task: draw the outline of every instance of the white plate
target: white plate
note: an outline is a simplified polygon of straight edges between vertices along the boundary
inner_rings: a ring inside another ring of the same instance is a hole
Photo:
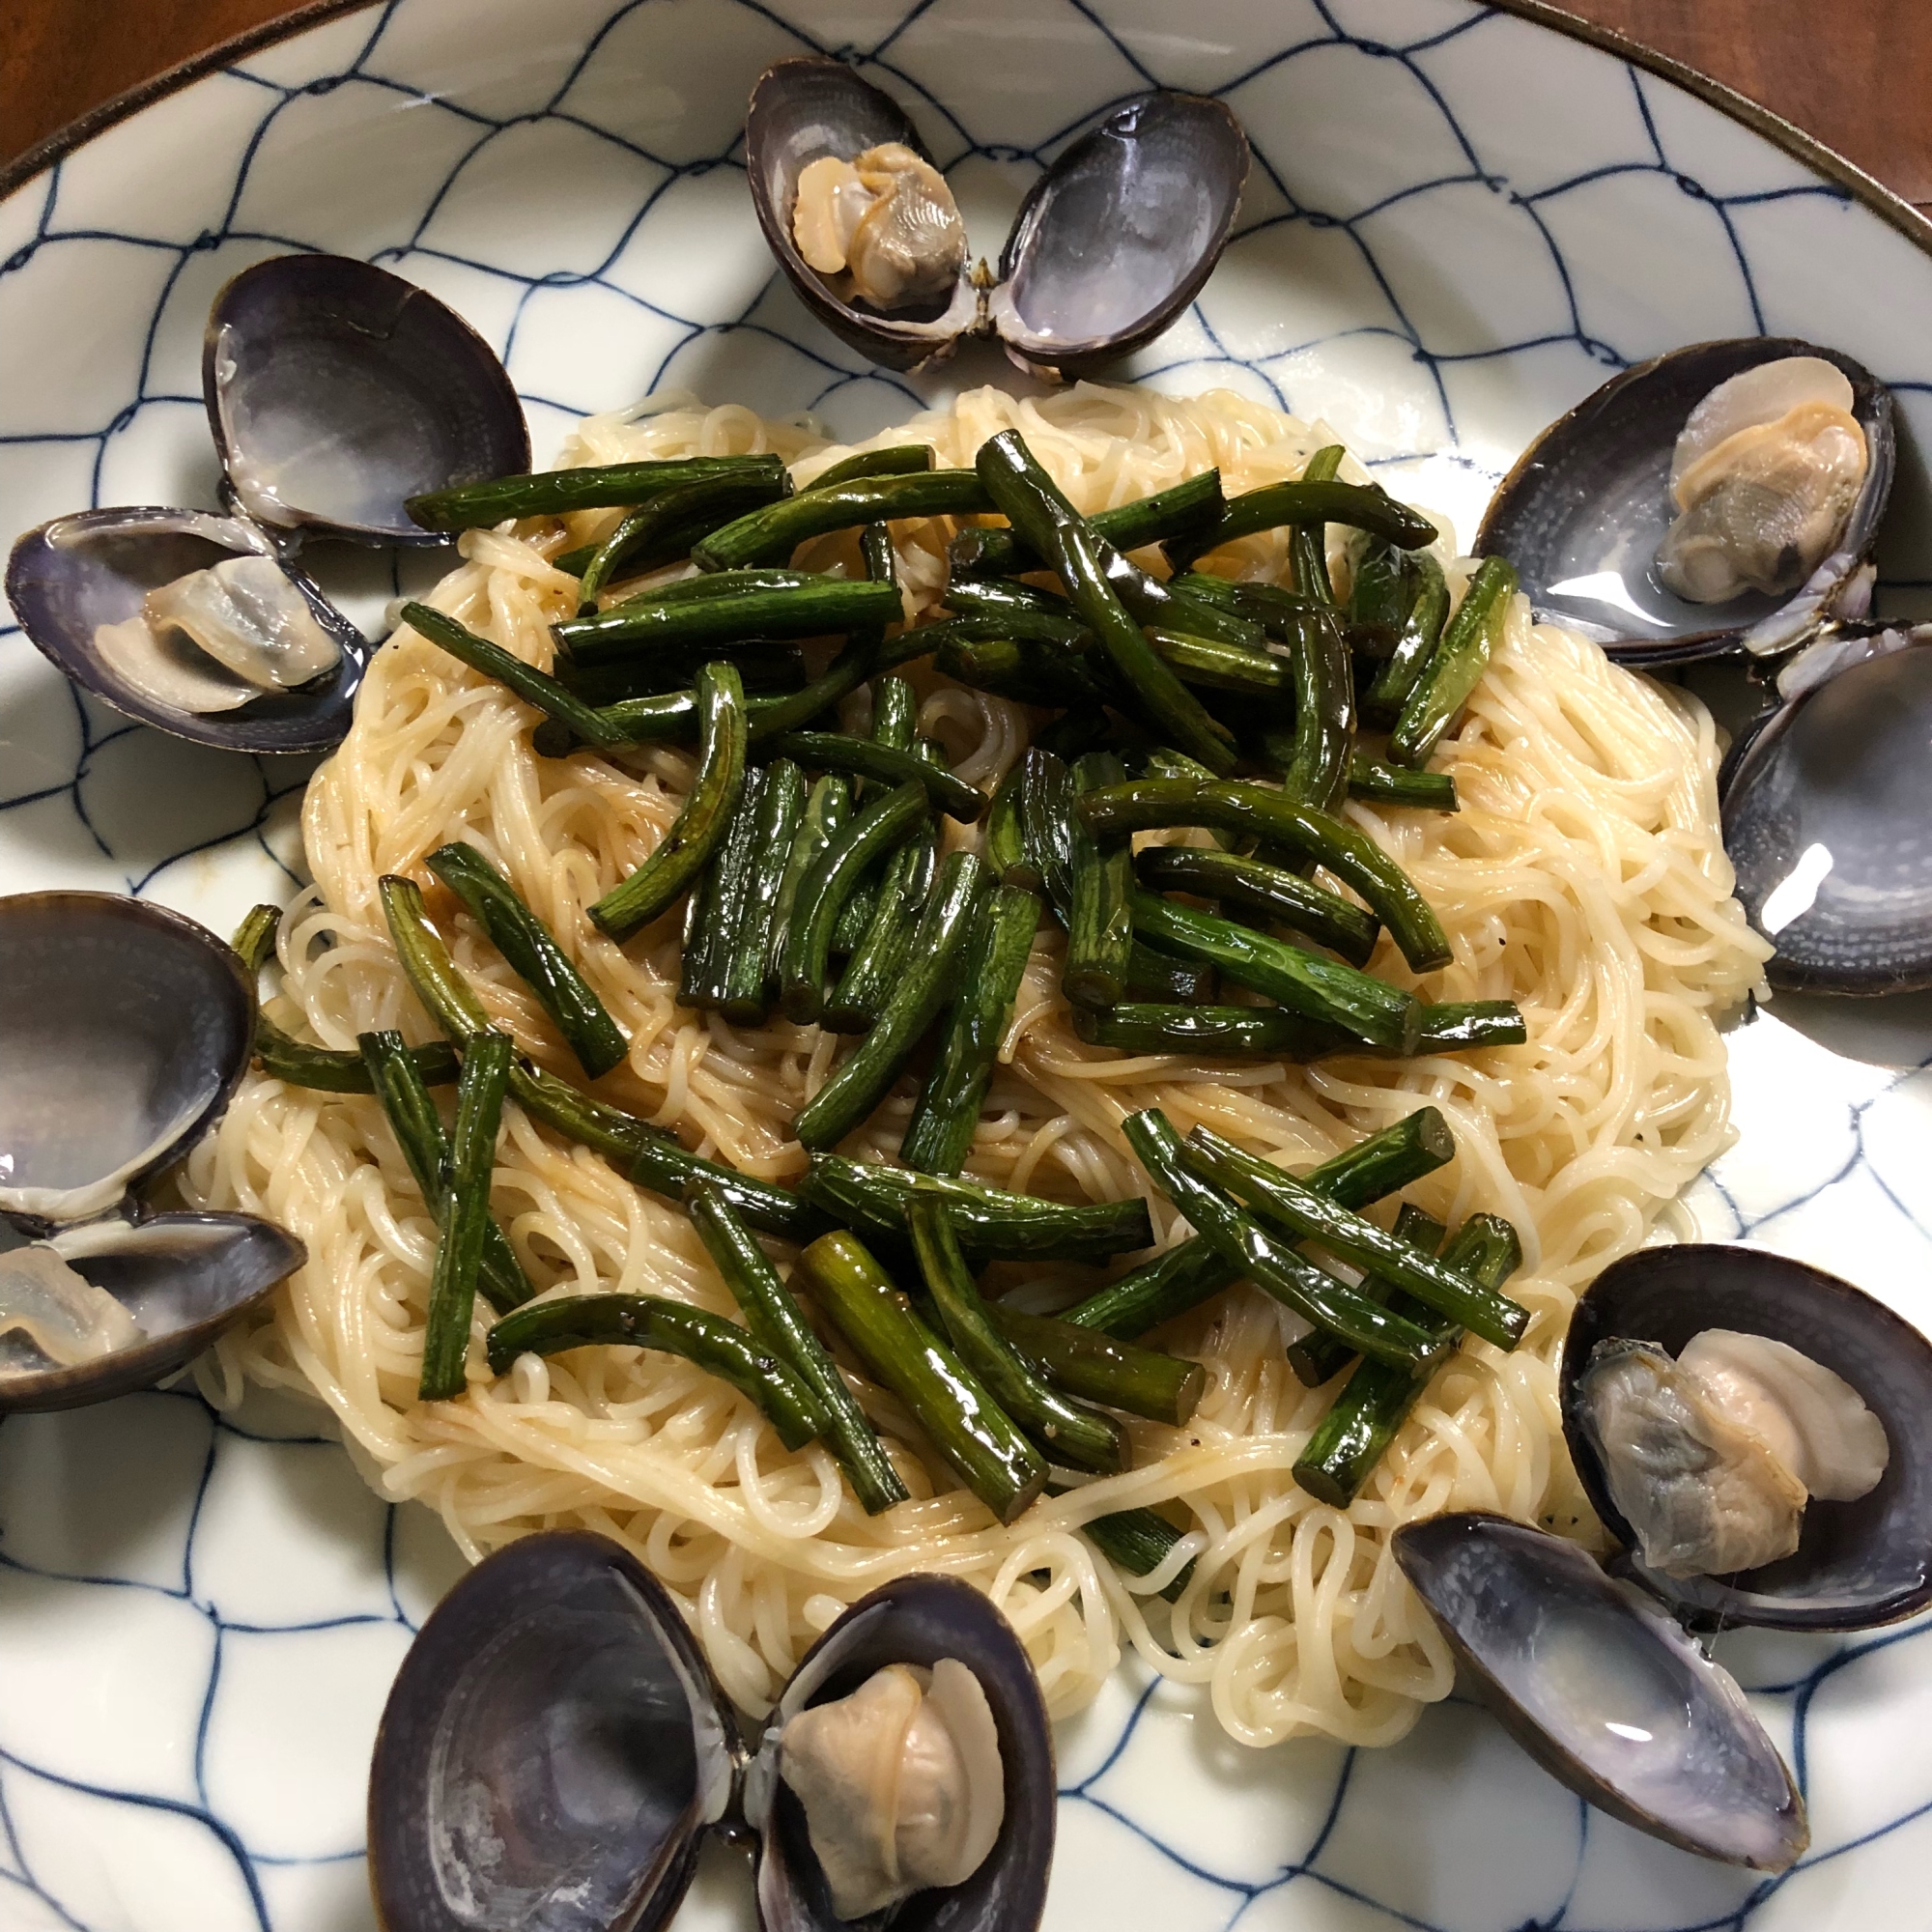
[[[1906,426],[1889,578],[1929,579],[1922,448],[1932,425],[1932,265],[1923,223],[1784,130],[1778,142],[1619,53],[1462,0],[930,0],[901,16],[900,1],[404,0],[337,16],[174,85],[0,201],[0,535],[94,502],[212,503],[215,472],[198,396],[201,326],[213,290],[246,263],[294,246],[368,255],[437,290],[505,354],[546,460],[574,417],[668,383],[864,433],[953,384],[1005,379],[990,354],[910,383],[870,369],[810,322],[774,270],[753,220],[736,148],[748,84],[772,57],[813,48],[848,52],[908,104],[957,185],[975,237],[996,236],[1039,162],[1100,107],[1151,82],[1222,93],[1244,120],[1258,158],[1238,236],[1194,311],[1126,372],[1176,389],[1229,384],[1332,420],[1396,487],[1456,511],[1466,537],[1491,481],[1537,429],[1620,365],[1693,338],[1764,329],[1835,343],[1894,385]],[[192,1396],[163,1393],[0,1429],[0,1926],[363,1932],[362,1775],[385,1684],[454,1558],[426,1514],[381,1505],[304,1414],[267,1402],[217,1421]],[[1439,1708],[1396,1750],[1353,1754],[1319,1744],[1245,1753],[1179,1694],[1122,1674],[1097,1708],[1065,1728],[1053,1927],[1632,1932],[1698,1927],[1906,1932],[1932,1924],[1932,1648],[1921,1626],[1852,1642],[1752,1638],[1721,1645],[1806,1782],[1815,1849],[1788,1879],[1768,1883],[1695,1861],[1582,1809],[1466,1705]],[[1843,1270],[1923,1324],[1932,1314],[1923,1179],[1932,1146],[1932,1002],[1852,1008],[1790,1000],[1732,1037],[1740,1143],[1692,1194],[1706,1234],[1757,1240]],[[288,891],[301,765],[196,751],[78,698],[12,629],[0,634],[0,888],[135,889],[226,929],[250,901]],[[713,1854],[680,1925],[743,1926],[751,1906],[741,1864]]]

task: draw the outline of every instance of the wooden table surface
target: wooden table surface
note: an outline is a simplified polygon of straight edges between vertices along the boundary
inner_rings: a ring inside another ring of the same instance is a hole
[[[1833,147],[1903,197],[1932,210],[1932,119],[1923,104],[1932,74],[1932,0],[1568,0],[1571,11],[1617,30],[1722,80]],[[4,30],[0,30],[0,165],[84,112],[195,53],[291,11],[290,0],[9,0]]]

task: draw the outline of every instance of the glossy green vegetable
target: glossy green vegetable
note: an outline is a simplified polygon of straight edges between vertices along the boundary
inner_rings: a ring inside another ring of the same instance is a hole
[[[983,894],[956,985],[940,1033],[938,1048],[902,1137],[899,1157],[910,1168],[935,1174],[957,1174],[971,1149],[983,1101],[1022,980],[1040,915],[1040,903],[1033,894],[1010,886],[996,886]]]
[[[1177,570],[1224,544],[1285,526],[1339,524],[1363,530],[1389,544],[1409,550],[1435,541],[1435,525],[1375,485],[1353,485],[1305,472],[1301,479],[1263,486],[1228,499],[1221,516],[1187,545],[1167,544],[1167,554]]]
[[[428,1402],[455,1399],[466,1391],[465,1365],[490,1212],[490,1187],[501,1111],[515,1047],[507,1036],[492,1031],[471,1037],[465,1045],[445,1183],[439,1210],[440,1235],[433,1266],[423,1340],[418,1400]]]
[[[1029,545],[1063,581],[1076,614],[1087,624],[1120,682],[1132,692],[1139,707],[1178,744],[1221,774],[1233,768],[1234,748],[1227,734],[1153,650],[1136,619],[1124,608],[1108,573],[1115,554],[1073,510],[1014,431],[1009,430],[990,438],[979,450],[975,464],[995,502]]]
[[[1525,1018],[1515,1002],[1502,1000],[1427,1005],[1417,1053],[1448,1051],[1525,1043],[1528,1038]]]
[[[869,732],[853,742],[867,742],[888,752],[909,755],[914,753],[919,701],[912,684],[900,676],[880,676],[871,684]],[[841,903],[833,933],[831,950],[834,956],[848,956],[861,945],[874,919],[886,872],[897,851],[902,850],[910,832],[895,841],[892,850],[877,854],[858,876]],[[863,805],[888,788],[878,781],[861,776],[854,778],[854,798]],[[902,777],[915,777],[917,772],[909,766]]]
[[[1434,1369],[1408,1371],[1364,1360],[1357,1367],[1298,1457],[1293,1471],[1297,1484],[1317,1499],[1345,1509],[1359,1492],[1430,1381]],[[1441,1257],[1441,1266],[1467,1279],[1475,1293],[1495,1293],[1520,1264],[1520,1253],[1514,1228],[1497,1217],[1478,1214],[1460,1228]]]
[[[1153,1237],[1146,1203],[1137,1197],[1112,1202],[1069,1205],[1004,1191],[966,1176],[929,1177],[904,1168],[828,1154],[815,1154],[804,1190],[806,1201],[830,1217],[882,1241],[903,1242],[905,1207],[914,1196],[930,1192],[950,1202],[954,1211],[954,1227],[963,1247],[978,1259],[1097,1261],[1151,1245]]]
[[[809,1150],[832,1148],[869,1115],[896,1077],[908,1054],[931,1023],[951,987],[970,929],[975,901],[985,884],[985,868],[975,853],[960,851],[948,855],[918,926],[902,979],[872,1027],[793,1120],[793,1135]]]
[[[1264,914],[1319,944],[1329,947],[1354,967],[1366,967],[1379,932],[1379,922],[1365,909],[1264,860],[1202,847],[1148,846],[1135,855],[1136,875],[1151,889],[1219,899]]]
[[[1388,759],[1396,765],[1420,766],[1455,722],[1482,677],[1503,627],[1518,583],[1514,568],[1502,557],[1488,557],[1480,564],[1437,646],[1405,701],[1389,736]]]
[[[536,1302],[496,1323],[487,1337],[492,1363],[501,1375],[525,1352],[546,1355],[583,1347],[627,1346],[676,1354],[737,1388],[769,1419],[781,1443],[790,1451],[801,1448],[820,1433],[824,1420],[808,1387],[777,1354],[742,1327],[707,1311],[659,1296],[637,1294],[593,1294]]]
[[[1088,520],[1095,533],[1120,552],[1133,551],[1157,542],[1183,542],[1211,527],[1223,512],[1224,502],[1218,469],[1210,469],[1147,497],[1092,515]],[[1040,559],[1011,529],[979,526],[960,531],[950,545],[950,566],[955,578],[978,577],[995,578],[1041,567]]]
[[[1294,698],[1294,670],[1290,658],[1151,626],[1146,633],[1151,645],[1185,684],[1251,696],[1269,709]]]
[[[366,1089],[377,1095],[431,1215],[441,1222],[451,1160],[450,1140],[430,1094],[417,1072],[415,1059],[397,1032],[387,1031],[358,1035],[357,1064],[363,1067]],[[495,1217],[486,1224],[479,1262],[478,1286],[499,1314],[527,1301],[535,1292]]]
[[[1448,773],[1415,771],[1388,765],[1356,752],[1349,760],[1347,789],[1351,797],[1383,804],[1451,812],[1459,809],[1455,779]]]
[[[1082,1040],[1137,1055],[1172,1054],[1300,1063],[1369,1052],[1359,1039],[1281,1007],[1264,1008],[1157,1001],[1126,1002],[1102,1011],[1074,1010],[1070,1019]],[[1513,1002],[1425,1005],[1413,1056],[1522,1043],[1527,1036],[1522,1014]]]
[[[690,888],[723,839],[743,784],[747,741],[744,696],[737,673],[727,663],[705,666],[698,673],[696,692],[701,719],[698,765],[694,783],[672,826],[642,864],[590,908],[590,919],[611,938],[622,942],[668,909]]]
[[[810,1392],[820,1419],[820,1435],[840,1464],[867,1513],[876,1515],[909,1496],[876,1433],[790,1291],[746,1225],[716,1189],[701,1184],[694,1188],[686,1206],[694,1226],[758,1342],[786,1364]]]
[[[1528,1325],[1529,1311],[1492,1292],[1473,1290],[1463,1277],[1357,1214],[1312,1191],[1303,1181],[1198,1125],[1186,1144],[1189,1161],[1204,1178],[1237,1194],[1257,1216],[1294,1238],[1314,1240],[1337,1256],[1385,1279],[1502,1350],[1514,1350]]]
[[[703,570],[714,571],[788,560],[799,545],[814,537],[862,525],[906,519],[984,513],[993,507],[979,478],[971,470],[937,469],[910,473],[861,477],[842,483],[815,486],[768,508],[752,512],[712,533],[692,554]]]
[[[458,621],[418,602],[405,603],[401,620],[430,641],[480,674],[501,684],[543,713],[573,739],[607,749],[635,740],[638,735],[578,696],[557,679],[534,668],[492,641],[470,632]]]
[[[1135,928],[1133,901],[1134,860],[1126,838],[1097,838],[1073,812],[1066,819],[1070,840],[1066,923],[1067,944],[1062,978],[1063,990],[1073,1005],[1098,1009],[1116,1004],[1123,995]],[[1095,751],[1077,760],[1070,774],[1073,797],[1124,781],[1124,770],[1117,754]]]
[[[804,813],[793,838],[778,892],[766,962],[766,979],[772,997],[777,998],[781,988],[782,954],[792,923],[798,890],[811,867],[851,813],[850,782],[841,776],[827,773],[812,782],[807,798]]]
[[[1293,673],[1295,709],[1291,752],[1282,780],[1285,794],[1323,811],[1333,811],[1347,789],[1356,726],[1352,663],[1338,623],[1326,612],[1314,612],[1298,621],[1289,638],[1289,661]]]
[[[1094,1329],[1029,1314],[998,1301],[986,1304],[988,1317],[1009,1342],[1040,1366],[1050,1380],[1068,1394],[1175,1427],[1185,1426],[1207,1384],[1203,1365],[1109,1337]]]
[[[1294,851],[1327,868],[1358,894],[1379,917],[1413,971],[1425,972],[1448,963],[1453,954],[1441,925],[1413,882],[1365,835],[1341,820],[1292,800],[1276,788],[1250,781],[1196,781],[1150,779],[1084,795],[1077,805],[1082,818],[1096,834],[1118,836],[1139,830],[1199,825],[1249,835]]]
[[[834,931],[843,900],[869,865],[928,819],[926,791],[914,780],[869,802],[857,816],[838,828],[799,883],[784,936],[780,964],[780,996],[786,1016],[801,1025],[812,1023],[822,1010]]]
[[[766,455],[645,461],[513,475],[419,495],[409,499],[405,506],[412,521],[425,529],[452,532],[537,515],[558,515],[580,510],[635,506],[673,489],[726,476],[745,483],[756,479],[788,489],[788,474],[781,457]]]
[[[1145,1508],[1097,1516],[1081,1525],[1082,1532],[1119,1568],[1134,1576],[1150,1576],[1162,1567],[1184,1535],[1152,1510]],[[1195,1563],[1190,1559],[1158,1593],[1166,1600],[1178,1602],[1194,1575]]]
[[[929,443],[904,443],[858,453],[829,467],[801,489],[806,492],[836,488],[862,479],[929,472],[935,468],[935,452]]]
[[[1304,1386],[1319,1388],[1357,1358],[1348,1345],[1332,1334],[1316,1329],[1285,1350],[1291,1367]],[[1412,1203],[1402,1205],[1392,1230],[1395,1237],[1434,1257],[1447,1233],[1445,1226]],[[1385,1304],[1399,1292],[1384,1278],[1370,1273],[1360,1283],[1363,1292]],[[1433,1325],[1434,1316],[1423,1325]]]
[[[623,1062],[629,1049],[624,1035],[546,925],[524,902],[511,884],[474,847],[456,841],[430,853],[424,863],[462,901],[551,1017],[588,1077],[596,1078]]]
[[[1309,1020],[1339,1029],[1367,1046],[1405,1056],[1415,1051],[1423,1010],[1415,996],[1350,966],[1216,916],[1136,889],[1131,901],[1135,929],[1163,948],[1214,965],[1222,976],[1263,993]]]
[[[986,794],[913,751],[899,749],[832,731],[799,731],[782,734],[772,741],[772,750],[804,765],[857,774],[881,786],[894,786],[911,781],[923,785],[936,810],[960,822],[976,822],[986,811]]]
[[[1015,1424],[951,1347],[923,1324],[908,1299],[855,1235],[835,1231],[810,1243],[799,1259],[799,1278],[821,1309],[850,1343],[870,1376],[899,1398],[944,1460],[1002,1523],[1011,1523],[1039,1495],[1047,1476],[1044,1463]]]
[[[1089,666],[1057,645],[1012,637],[971,638],[956,628],[964,620],[954,619],[929,628],[940,634],[933,652],[936,668],[958,683],[1017,702],[1051,707],[1098,702],[1106,693]]]
[[[729,822],[709,866],[690,893],[681,948],[678,1005],[695,1009],[713,1009],[722,1006],[726,996],[725,980],[738,930],[746,915],[752,875],[757,855],[758,823],[767,783],[766,773],[758,767],[748,768]]]
[[[1213,1000],[1217,989],[1217,977],[1212,967],[1194,961],[1177,959],[1152,948],[1137,937],[1130,954],[1124,991],[1130,1000],[1194,1005]]]
[[[746,478],[726,475],[698,479],[665,492],[629,512],[594,551],[581,572],[580,600],[587,606],[625,569],[637,574],[656,569],[688,555],[694,544],[720,523],[782,499],[792,490],[788,476]]]
[[[1436,649],[1448,612],[1449,595],[1441,566],[1430,551],[1417,551],[1405,559],[1405,590],[1406,601],[1398,626],[1394,650],[1377,672],[1363,699],[1364,713],[1381,723],[1392,724]]]
[[[1131,1464],[1131,1447],[1124,1427],[1103,1411],[1077,1404],[1052,1385],[999,1329],[979,1292],[953,1231],[949,1205],[935,1197],[916,1198],[907,1208],[908,1230],[924,1287],[956,1351],[1001,1406],[1053,1463],[1114,1474]]]
[[[734,1025],[751,1026],[763,1022],[775,985],[768,969],[788,862],[806,810],[808,789],[804,776],[793,762],[781,758],[768,765],[753,838],[753,853],[745,890],[728,934],[718,1007]]]
[[[1437,1350],[1437,1342],[1420,1324],[1395,1315],[1356,1290],[1318,1268],[1211,1183],[1157,1107],[1129,1116],[1122,1128],[1129,1146],[1157,1184],[1226,1264],[1305,1320],[1344,1337],[1365,1356],[1414,1367]]]
[[[996,788],[987,814],[982,853],[996,881],[1031,892],[1038,891],[1041,879],[1027,860],[1022,837],[1021,805],[1022,761],[1011,764]]]
[[[1326,516],[1318,516],[1310,521],[1298,523],[1292,528],[1289,547],[1295,590],[1315,604],[1332,608],[1336,600],[1326,559],[1325,541]],[[1314,485],[1328,484],[1334,479],[1346,452],[1341,444],[1330,444],[1315,451],[1307,461],[1301,482]]]
[[[937,873],[941,833],[930,819],[888,856],[868,924],[848,955],[837,984],[827,999],[819,1023],[834,1032],[860,1033],[873,1025],[896,987],[910,953],[920,919]],[[931,740],[921,748],[938,759],[944,752]]]
[[[679,600],[633,598],[589,616],[569,619],[552,626],[553,634],[576,666],[586,668],[662,650],[725,651],[737,645],[871,629],[898,620],[902,608],[896,587],[869,581],[825,577],[778,588],[749,588],[739,594]]]
[[[1226,1262],[1198,1233],[1060,1315],[1061,1321],[1097,1329],[1122,1339],[1132,1339],[1202,1302],[1239,1279],[1240,1268]],[[1308,1173],[1302,1179],[1311,1190],[1353,1209],[1366,1208],[1445,1165],[1455,1155],[1455,1143],[1440,1111],[1426,1105]]]

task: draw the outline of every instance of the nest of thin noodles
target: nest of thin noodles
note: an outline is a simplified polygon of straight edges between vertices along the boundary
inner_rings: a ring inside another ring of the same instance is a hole
[[[1421,884],[1455,946],[1431,998],[1517,1000],[1528,1044],[1401,1063],[1338,1060],[1308,1067],[1127,1058],[1078,1042],[1058,991],[1058,932],[1038,941],[972,1152],[969,1171],[1003,1186],[1075,1200],[1148,1193],[1163,1242],[1179,1228],[1123,1148],[1121,1120],[1152,1103],[1299,1170],[1430,1101],[1449,1119],[1459,1156],[1407,1194],[1447,1223],[1483,1208],[1512,1220],[1526,1257],[1510,1290],[1535,1317],[1513,1355],[1471,1342],[1441,1371],[1359,1499],[1346,1513],[1312,1501],[1289,1471],[1330,1395],[1302,1388],[1286,1365],[1275,1306],[1237,1288],[1157,1337],[1208,1368],[1208,1393],[1185,1431],[1134,1422],[1134,1469],[1041,1502],[1005,1529],[949,1476],[892,1397],[854,1377],[914,1495],[879,1520],[863,1515],[823,1448],[788,1454],[741,1396],[678,1358],[623,1349],[583,1350],[488,1378],[477,1328],[466,1396],[432,1406],[414,1400],[435,1229],[375,1100],[298,1090],[254,1073],[188,1173],[195,1200],[270,1214],[302,1236],[312,1257],[256,1325],[227,1338],[200,1373],[216,1401],[237,1400],[244,1377],[319,1395],[385,1495],[426,1501],[472,1557],[539,1525],[585,1525],[627,1543],[677,1595],[727,1690],[758,1713],[838,1609],[889,1576],[917,1567],[961,1575],[998,1601],[1026,1641],[1056,1714],[1090,1700],[1129,1643],[1166,1677],[1204,1684],[1228,1733],[1255,1745],[1313,1731],[1359,1745],[1392,1741],[1451,1686],[1452,1662],[1388,1555],[1394,1526],[1448,1508],[1485,1508],[1592,1534],[1560,1438],[1553,1365],[1576,1293],[1627,1251],[1728,1139],[1725,1053],[1715,1022],[1757,985],[1766,948],[1745,925],[1719,836],[1714,724],[1696,702],[1611,666],[1592,643],[1529,620],[1520,598],[1490,670],[1438,760],[1457,776],[1459,814],[1346,808]],[[302,827],[314,884],[282,925],[277,1021],[332,1048],[376,1026],[429,1037],[386,937],[375,882],[458,837],[484,850],[561,938],[633,1042],[599,1093],[751,1174],[795,1180],[806,1165],[786,1122],[829,1071],[838,1040],[779,1019],[753,1031],[676,1008],[676,915],[619,950],[592,928],[585,909],[648,853],[673,818],[693,759],[679,749],[538,758],[530,708],[405,631],[376,655],[347,741],[308,786]],[[1037,403],[982,389],[875,441],[929,439],[949,465],[1009,423],[1090,513],[1218,463],[1229,494],[1295,474],[1326,432],[1225,392],[1188,400],[1084,385]],[[535,1125],[508,1105],[492,1201],[533,1278],[550,1293],[648,1291],[735,1312],[680,1210]],[[612,513],[469,534],[433,602],[538,666],[576,585],[545,559],[608,528]],[[804,479],[838,456],[805,426],[678,401],[585,421],[563,463],[778,449]],[[916,668],[922,728],[942,738],[963,777],[989,788],[1027,742],[1028,714]],[[559,1075],[578,1071],[536,1004],[446,896],[432,907],[496,1022]],[[1123,1578],[1076,1531],[1097,1513],[1153,1504],[1190,1532],[1160,1574]],[[944,583],[944,523],[896,528],[908,601],[922,614]],[[1097,1285],[1095,1269],[997,1269],[994,1282],[1047,1309]],[[894,1153],[916,1083],[908,1075],[856,1139],[869,1154]],[[1211,567],[1274,579],[1286,565],[1281,532],[1230,547]],[[1372,971],[1413,984],[1385,938]],[[1156,1593],[1188,1557],[1194,1575],[1177,1604]],[[803,561],[827,568],[850,539],[825,539]]]

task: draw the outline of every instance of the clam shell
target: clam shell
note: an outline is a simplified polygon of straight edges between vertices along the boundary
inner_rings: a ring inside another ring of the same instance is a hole
[[[426,290],[367,263],[340,256],[290,254],[261,262],[229,281],[212,306],[204,343],[203,391],[212,432],[236,501],[248,516],[270,527],[316,530],[377,545],[429,545],[448,540],[412,523],[403,505],[410,496],[529,469],[529,437],[517,394],[497,355],[467,323]]]
[[[1932,1605],[1932,1461],[1925,1437],[1932,1425],[1932,1343],[1884,1304],[1829,1273],[1757,1247],[1683,1243],[1641,1250],[1605,1269],[1578,1301],[1566,1341],[1559,1380],[1566,1438],[1589,1500],[1608,1528],[1627,1546],[1629,1574],[1694,1627],[1712,1629],[1741,1624],[1791,1630],[1857,1630],[1894,1622]],[[1603,1470],[1580,1421],[1579,1378],[1595,1346],[1613,1337],[1652,1342],[1675,1355],[1693,1335],[1710,1326],[1768,1335],[1821,1362],[1855,1387],[1888,1432],[1889,1463],[1876,1489],[1853,1502],[1812,1502],[1805,1511],[1799,1549],[1789,1558],[1733,1577],[1672,1577],[1647,1570],[1635,1552],[1634,1535],[1612,1503]]]
[[[615,1542],[583,1532],[553,1531],[529,1535],[488,1557],[456,1585],[420,1631],[392,1688],[377,1737],[369,1787],[369,1861],[379,1918],[389,1932],[474,1932],[478,1926],[542,1926],[546,1932],[647,1932],[668,1920],[689,1887],[703,1834],[735,1808],[743,1750],[724,1696],[668,1592]]]
[[[32,642],[71,680],[127,716],[199,745],[253,753],[300,753],[329,749],[350,727],[354,696],[366,667],[370,647],[357,629],[290,566],[270,537],[242,519],[158,506],[94,510],[64,517],[24,534],[14,546],[7,576],[7,595]],[[260,694],[240,709],[199,714],[176,709],[130,684],[100,652],[96,631],[139,615],[147,591],[237,554],[272,556],[287,573],[342,653],[331,672],[299,690]]]
[[[1896,459],[1891,395],[1868,371],[1845,355],[1791,338],[1758,337],[1697,343],[1631,368],[1602,386],[1537,438],[1498,487],[1474,540],[1475,554],[1504,556],[1514,565],[1537,618],[1566,624],[1602,643],[1617,661],[1636,666],[1680,663],[1752,649],[1783,649],[1803,641],[1806,630],[1779,619],[1808,597],[1814,606],[1807,622],[1871,551],[1889,496]],[[1765,360],[1816,355],[1835,364],[1853,384],[1855,414],[1866,434],[1868,469],[1839,549],[1799,591],[1779,598],[1750,591],[1722,605],[1687,604],[1662,586],[1656,574],[1655,554],[1675,514],[1668,493],[1674,444],[1693,408],[1721,382]]]
[[[0,1377],[0,1413],[71,1408],[153,1386],[189,1362],[307,1260],[304,1244],[274,1224],[241,1214],[172,1213],[153,1215],[130,1225],[119,1219],[92,1222],[54,1236],[52,1244],[77,1272],[120,1301],[145,1331],[146,1339],[84,1364]]]
[[[1809,1843],[1804,1803],[1786,1768],[1729,1674],[1711,1662],[1667,1615],[1608,1576],[1578,1547],[1499,1516],[1467,1512],[1407,1524],[1392,1540],[1397,1561],[1449,1641],[1470,1689],[1540,1764],[1587,1802],[1643,1832],[1704,1857],[1772,1872],[1789,1869]]]
[[[6,1040],[0,1063],[0,1212],[35,1234],[108,1212],[144,1180],[182,1155],[225,1109],[251,1058],[255,991],[235,953],[205,928],[157,905],[114,895],[50,892],[0,898],[0,984],[7,988]]]
[[[999,1839],[983,1863],[959,1886],[913,1893],[891,1915],[895,1932],[1032,1932],[1043,1911],[1055,1833],[1056,1784],[1051,1732],[1033,1667],[1011,1627],[981,1594],[955,1578],[921,1573],[894,1579],[852,1605],[806,1654],[776,1709],[745,1788],[747,1820],[759,1832],[758,1905],[765,1932],[836,1932],[839,1926],[810,1845],[802,1805],[777,1775],[777,1735],[795,1711],[846,1695],[887,1663],[926,1665],[954,1657],[976,1673],[997,1724],[1005,1777],[1005,1816]]]

